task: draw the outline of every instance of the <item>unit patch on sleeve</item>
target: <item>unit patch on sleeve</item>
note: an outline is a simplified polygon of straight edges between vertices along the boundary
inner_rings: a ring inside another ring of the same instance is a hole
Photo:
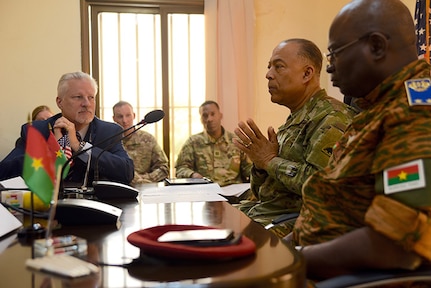
[[[406,89],[408,99],[410,106],[419,105],[431,105],[431,78],[422,78],[420,79],[410,79],[404,82]]]

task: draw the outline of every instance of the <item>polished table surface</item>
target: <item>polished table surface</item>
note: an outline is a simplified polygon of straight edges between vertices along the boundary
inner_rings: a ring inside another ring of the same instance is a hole
[[[0,287],[174,287],[304,287],[305,277],[304,264],[300,254],[284,243],[273,233],[265,230],[262,226],[252,221],[244,214],[227,202],[189,202],[146,204],[139,197],[135,200],[123,201],[113,201],[109,203],[124,210],[120,218],[121,226],[111,225],[89,225],[62,227],[53,231],[54,236],[72,234],[87,240],[88,246],[87,260],[96,263],[104,263],[99,274],[83,278],[70,280],[29,270],[25,266],[25,260],[32,257],[31,246],[19,244],[14,234],[0,242]],[[241,233],[255,242],[257,249],[255,255],[224,261],[170,261],[149,257],[140,263],[134,262],[130,265],[124,265],[140,257],[140,250],[128,242],[126,238],[129,234],[142,229],[165,224],[191,224],[233,229],[237,233]]]

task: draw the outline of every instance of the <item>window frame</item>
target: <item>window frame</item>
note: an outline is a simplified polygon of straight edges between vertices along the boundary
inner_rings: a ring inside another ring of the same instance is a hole
[[[135,0],[122,1],[120,0],[80,0],[81,28],[81,47],[82,71],[89,73],[98,81],[100,77],[99,69],[98,48],[99,50],[97,37],[91,38],[91,35],[97,35],[98,31],[98,26],[97,21],[91,22],[91,19],[97,19],[97,14],[101,12],[140,13],[144,11],[154,11],[160,14],[161,21],[162,71],[162,109],[165,111],[170,111],[169,104],[169,88],[168,35],[167,18],[169,13],[204,14],[204,0],[161,0],[157,1]],[[163,123],[163,149],[169,159],[170,151],[170,139],[169,139],[171,116],[166,112]],[[100,116],[100,97],[96,97],[96,115]],[[171,158],[169,163],[173,163]]]

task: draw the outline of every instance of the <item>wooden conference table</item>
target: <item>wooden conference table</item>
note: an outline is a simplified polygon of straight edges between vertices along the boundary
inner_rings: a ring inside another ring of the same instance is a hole
[[[87,261],[110,264],[102,267],[99,274],[79,279],[70,280],[29,270],[25,266],[25,261],[32,256],[31,246],[21,245],[16,239],[16,234],[0,241],[0,287],[171,287],[304,287],[305,279],[305,270],[303,260],[299,253],[286,245],[274,234],[266,230],[259,224],[252,221],[244,214],[227,202],[222,201],[210,202],[188,202],[145,204],[138,195],[136,200],[109,202],[123,210],[120,220],[121,224],[119,228],[114,225],[88,225],[63,227],[52,232],[56,236],[71,234],[87,239],[88,249]],[[131,263],[133,259],[138,259],[141,251],[126,240],[129,234],[142,229],[164,224],[191,224],[233,229],[237,233],[241,233],[255,242],[257,249],[255,255],[226,261],[202,262],[180,261],[168,262],[154,258],[139,264],[135,264],[125,267],[120,264]]]

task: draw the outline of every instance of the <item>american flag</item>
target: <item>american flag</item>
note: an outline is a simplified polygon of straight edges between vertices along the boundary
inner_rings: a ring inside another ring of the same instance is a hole
[[[415,21],[417,40],[417,48],[418,54],[420,59],[425,59],[430,64],[430,27],[431,29],[430,20],[430,0],[416,0],[415,17]]]
[[[69,137],[65,133],[58,141],[58,142],[60,146],[63,151],[63,152],[67,158],[67,159],[71,158],[73,153],[72,154],[72,149],[71,149]],[[72,166],[72,161],[70,161],[70,165]]]

